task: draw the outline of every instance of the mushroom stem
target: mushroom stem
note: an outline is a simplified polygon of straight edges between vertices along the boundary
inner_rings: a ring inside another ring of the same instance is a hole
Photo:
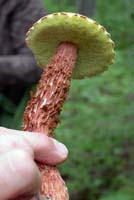
[[[59,115],[61,111],[63,104],[66,99],[70,85],[70,82],[73,69],[75,66],[77,55],[77,47],[73,44],[65,42],[60,44],[56,53],[53,57],[50,63],[46,67],[42,75],[37,91],[35,95],[32,94],[32,98],[29,102],[24,113],[24,121],[23,130],[28,131],[37,132],[41,132],[53,138],[53,132],[55,128],[59,122]],[[58,171],[55,167],[44,166],[39,163],[39,167],[41,171],[43,176],[43,180],[41,193],[47,198],[51,200],[55,200],[56,199],[61,200],[65,200],[69,199],[68,196],[67,190],[63,181]]]

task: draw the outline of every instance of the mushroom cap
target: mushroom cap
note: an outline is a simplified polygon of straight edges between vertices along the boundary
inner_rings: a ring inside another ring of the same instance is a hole
[[[107,69],[109,65],[113,63],[115,54],[114,49],[114,43],[111,39],[110,35],[103,26],[100,25],[95,21],[82,15],[74,13],[69,13],[61,12],[59,13],[54,13],[46,16],[37,21],[28,31],[26,41],[28,45],[32,50],[39,66],[45,67],[50,61],[52,57],[55,53],[60,43],[65,42],[70,42],[76,45],[78,49],[78,55],[75,68],[73,72],[72,78],[79,79],[86,77],[90,77],[98,74],[102,72]]]

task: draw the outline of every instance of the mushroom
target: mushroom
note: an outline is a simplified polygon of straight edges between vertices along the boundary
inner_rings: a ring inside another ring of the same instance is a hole
[[[32,50],[39,65],[44,68],[42,75],[36,94],[32,94],[32,98],[29,102],[24,113],[24,122],[23,129],[27,131],[37,132],[41,132],[51,137],[54,137],[54,130],[59,122],[59,116],[64,102],[67,96],[70,84],[71,78],[78,79],[94,76],[106,70],[111,63],[112,65],[114,58],[114,43],[111,39],[110,34],[106,31],[104,27],[100,25],[95,21],[79,14],[62,12],[60,13],[55,13],[44,17],[37,21],[28,31],[26,41],[28,45]],[[69,198],[68,192],[64,182],[61,177],[60,174],[55,166],[45,166],[40,163],[37,163],[40,169],[43,177],[41,192],[47,200],[68,200]]]

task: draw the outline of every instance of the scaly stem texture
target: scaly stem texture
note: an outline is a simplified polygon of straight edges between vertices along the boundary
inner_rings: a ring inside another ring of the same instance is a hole
[[[59,122],[59,115],[61,111],[63,104],[66,99],[68,92],[70,84],[71,76],[73,69],[75,65],[77,54],[77,50],[76,46],[70,43],[65,42],[60,44],[58,49],[56,53],[53,57],[50,63],[46,67],[42,75],[37,91],[35,95],[31,94],[32,98],[29,102],[24,113],[24,121],[23,130],[28,131],[36,132],[40,132],[45,134],[53,138],[54,132],[53,134],[55,128]],[[64,182],[61,177],[56,167],[52,166],[43,165],[39,163],[38,164],[41,171],[43,178],[41,192],[48,200],[69,200],[67,189]]]

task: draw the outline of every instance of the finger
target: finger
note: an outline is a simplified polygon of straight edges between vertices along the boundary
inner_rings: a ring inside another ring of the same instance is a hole
[[[20,150],[19,150],[9,152],[5,155],[0,157],[0,199],[14,199],[17,197],[22,196],[26,194],[32,197],[33,196],[38,193],[39,190],[41,185],[41,176],[39,171],[36,165],[29,155],[29,154],[24,151]]]
[[[30,156],[31,154],[31,156],[34,160],[34,153],[32,148],[26,140],[19,134],[16,135],[12,134],[1,134],[0,137],[0,156],[6,153],[11,151],[12,150],[21,149],[29,153]]]
[[[57,141],[56,140],[49,137],[44,134],[39,133],[35,133],[20,131],[13,130],[7,129],[4,128],[4,133],[8,134],[7,133],[7,132],[14,135],[18,136],[18,135],[25,139],[29,144],[32,148],[34,152],[35,161],[36,160],[46,164],[55,165],[62,162],[66,159],[68,155],[68,151],[66,147],[61,143]],[[3,128],[0,131],[1,134]]]

